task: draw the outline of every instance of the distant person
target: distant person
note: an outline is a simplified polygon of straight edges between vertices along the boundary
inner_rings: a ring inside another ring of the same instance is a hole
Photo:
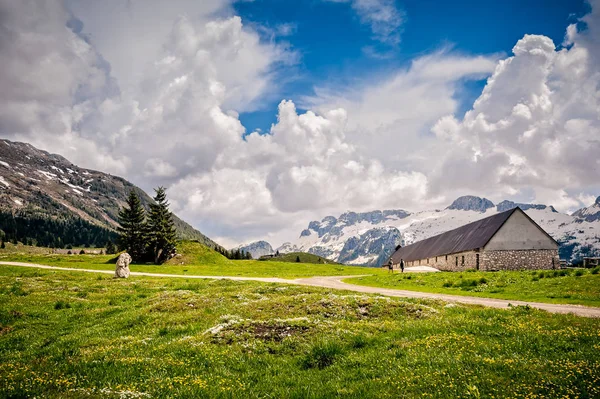
[[[393,262],[391,258],[388,263],[389,272],[393,273]]]
[[[404,270],[404,264],[403,259],[401,259],[400,264],[401,271],[403,274]]]

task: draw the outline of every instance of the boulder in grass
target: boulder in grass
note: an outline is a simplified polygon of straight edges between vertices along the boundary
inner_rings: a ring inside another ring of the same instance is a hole
[[[127,278],[130,276],[130,272],[129,265],[132,260],[131,256],[127,253],[122,253],[117,260],[115,274],[115,278]]]

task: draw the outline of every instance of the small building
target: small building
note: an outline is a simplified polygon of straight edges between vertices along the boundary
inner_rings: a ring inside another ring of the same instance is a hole
[[[518,207],[465,225],[458,228],[398,249],[393,254],[391,258],[395,266],[403,259],[405,267],[420,266],[428,266],[447,271],[460,271],[470,269],[487,271],[498,270],[553,269],[560,267],[558,251],[559,244],[523,211]]]
[[[584,257],[583,260],[583,267],[588,268],[592,268],[598,266],[600,266],[600,257]]]

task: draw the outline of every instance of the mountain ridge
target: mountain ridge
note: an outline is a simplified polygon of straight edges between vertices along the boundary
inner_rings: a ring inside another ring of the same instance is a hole
[[[14,236],[22,241],[29,239],[43,245],[66,245],[65,238],[72,241],[88,241],[84,244],[104,245],[108,239],[114,240],[118,223],[118,211],[125,203],[126,198],[130,191],[136,192],[146,210],[153,201],[149,195],[140,188],[123,178],[98,171],[79,167],[60,155],[41,150],[28,143],[10,141],[5,139],[0,139],[0,227],[7,236]],[[219,245],[173,214],[178,238],[196,240],[210,247]],[[60,237],[60,224],[75,224],[92,233],[79,237],[76,232],[66,237]],[[60,239],[60,242],[52,242],[52,237],[47,237],[32,231],[31,223],[41,223],[55,235],[54,241]],[[24,230],[28,232],[35,237],[24,237]],[[79,245],[85,242],[69,242],[68,244]]]

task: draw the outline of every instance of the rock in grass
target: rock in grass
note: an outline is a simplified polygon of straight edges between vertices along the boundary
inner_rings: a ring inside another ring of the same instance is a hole
[[[131,256],[127,253],[122,253],[117,260],[115,274],[115,278],[127,278],[130,276],[130,272],[129,265],[132,260]]]

